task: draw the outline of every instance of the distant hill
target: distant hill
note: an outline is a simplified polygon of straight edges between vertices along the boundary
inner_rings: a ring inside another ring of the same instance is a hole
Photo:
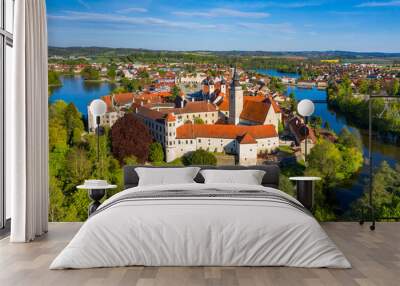
[[[141,49],[121,48],[93,47],[57,47],[49,46],[49,56],[60,56],[64,57],[73,56],[91,57],[98,56],[125,56],[137,53],[172,53],[177,54],[181,53],[186,54],[210,55],[219,56],[237,56],[278,57],[297,57],[313,59],[326,59],[331,58],[350,59],[395,58],[400,58],[400,53],[367,52],[337,51],[282,51],[278,52],[272,51],[208,51],[178,51],[156,50]]]

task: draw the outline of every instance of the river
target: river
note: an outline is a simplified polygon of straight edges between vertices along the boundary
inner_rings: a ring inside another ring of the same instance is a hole
[[[74,77],[61,77],[63,86],[53,89],[52,95],[49,98],[49,103],[59,100],[63,100],[68,103],[72,101],[85,118],[87,115],[87,106],[93,100],[110,93],[114,86],[108,83],[85,83],[81,77],[78,76]],[[361,196],[364,190],[368,176],[368,167],[364,165],[359,174],[349,181],[347,185],[340,189],[336,190],[336,195],[339,206],[338,214],[349,209],[350,204]],[[314,115],[319,116],[325,121],[329,122],[331,128],[338,134],[342,128],[346,127],[353,132],[362,137],[364,157],[368,156],[368,133],[364,130],[355,127],[343,117],[328,109],[327,103],[316,104],[316,109]],[[373,140],[373,160],[374,166],[378,166],[383,160],[387,161],[393,166],[396,162],[400,162],[400,148],[393,145],[386,144],[378,140]],[[326,91],[315,89],[303,89],[295,87],[289,87],[287,91],[289,93],[293,91],[297,99],[326,99]],[[292,74],[282,73],[275,70],[258,70],[259,73],[282,77],[282,76],[295,77],[299,76],[296,74]]]
[[[349,122],[342,116],[329,109],[327,103],[317,103],[315,106],[315,111],[314,115],[322,118],[324,122],[329,122],[330,127],[338,134],[343,128],[347,128],[362,139],[364,157],[368,158],[368,130],[361,129],[356,127]],[[365,186],[367,185],[368,173],[368,166],[364,165],[359,173],[343,187],[336,190],[336,196],[339,206],[337,213],[340,214],[349,209],[351,203],[358,199],[363,194]],[[400,161],[400,147],[385,143],[377,139],[373,140],[373,151],[372,155],[373,165],[375,167],[379,166],[384,161],[386,161],[393,166]],[[326,100],[326,91],[314,88],[312,89],[304,89],[293,86],[289,86],[287,90],[287,94],[293,91],[297,100],[307,99],[316,100]],[[277,72],[276,70],[256,70],[261,74],[278,77],[287,77],[298,78],[299,74]]]

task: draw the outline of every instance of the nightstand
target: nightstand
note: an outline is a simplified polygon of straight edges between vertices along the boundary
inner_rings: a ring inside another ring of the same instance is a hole
[[[96,211],[99,206],[101,205],[100,201],[104,196],[106,192],[107,189],[113,189],[117,187],[116,185],[111,185],[106,182],[107,181],[93,180],[98,182],[95,183],[97,184],[90,184],[89,181],[85,181],[85,184],[77,186],[78,189],[86,189],[88,192],[88,194],[92,201],[88,208],[88,214],[89,216]]]
[[[290,177],[289,179],[296,182],[296,192],[297,200],[303,204],[308,210],[312,211],[314,203],[314,182],[322,179],[319,177],[311,177],[303,176],[301,177]]]

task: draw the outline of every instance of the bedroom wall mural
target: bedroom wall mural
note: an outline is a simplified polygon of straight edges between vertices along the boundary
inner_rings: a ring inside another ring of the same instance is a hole
[[[139,3],[135,1],[53,1],[47,0],[49,43],[49,113],[50,221],[85,221],[88,216],[87,209],[91,201],[85,189],[77,189],[86,179],[103,179],[116,186],[106,192],[107,199],[123,189],[123,165],[179,166],[202,165],[259,165],[280,164],[280,190],[294,196],[295,186],[290,177],[307,175],[322,178],[316,182],[314,216],[319,220],[357,220],[361,207],[367,200],[365,179],[368,173],[366,158],[368,143],[367,125],[368,111],[367,94],[372,92],[399,95],[400,54],[336,52],[285,52],[296,50],[315,50],[314,41],[303,40],[312,35],[322,41],[324,37],[304,24],[291,23],[289,12],[279,19],[272,13],[260,12],[249,5],[251,1],[238,1],[234,3],[188,3],[173,4],[162,0]],[[378,216],[400,216],[400,146],[400,103],[385,104],[383,100],[377,100],[373,110],[375,135],[374,140],[374,194]],[[297,102],[308,98],[315,103],[315,110],[307,123],[297,112]],[[89,105],[96,100],[104,101],[106,111],[95,115]],[[337,50],[336,46],[322,46],[321,50]],[[366,50],[348,46],[347,50]]]

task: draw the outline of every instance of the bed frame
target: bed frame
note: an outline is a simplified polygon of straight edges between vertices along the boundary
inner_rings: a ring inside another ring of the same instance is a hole
[[[201,168],[202,170],[206,169],[229,170],[262,170],[267,171],[263,178],[262,183],[263,186],[279,189],[279,179],[280,169],[278,165],[272,164],[270,165],[261,165],[245,167],[246,166],[196,166]],[[134,168],[140,167],[153,168],[159,168],[161,167],[146,166],[124,166],[124,189],[132,188],[138,186],[139,178]],[[204,179],[200,173],[194,178],[197,183],[204,183]],[[183,167],[169,166],[162,167],[160,168],[185,168]]]

